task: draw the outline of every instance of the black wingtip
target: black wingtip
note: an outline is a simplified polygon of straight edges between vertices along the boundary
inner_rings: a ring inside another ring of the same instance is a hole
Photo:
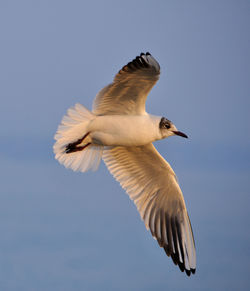
[[[167,246],[163,246],[164,250],[168,257],[169,256],[170,256],[172,252],[172,250],[169,245],[165,245]]]
[[[171,256],[173,262],[176,266],[178,263],[178,258],[176,254],[174,253],[172,253]]]
[[[150,71],[148,72],[156,73],[156,76],[159,75],[160,71],[160,67],[157,61],[152,61],[151,54],[148,52],[145,53],[141,52],[142,53],[138,56],[137,56],[130,62],[126,65],[122,67],[122,68],[119,72],[119,74],[122,74],[124,72],[128,73],[132,73],[138,70],[150,69]],[[158,79],[157,77],[156,80]]]
[[[129,62],[127,65],[128,68],[133,70],[134,69],[133,64],[133,62]]]
[[[185,268],[185,271],[188,277],[189,276],[190,278],[191,272],[190,270],[186,270]]]
[[[163,247],[167,255],[169,256],[169,252],[170,254],[170,255],[174,264],[178,266],[181,272],[182,272],[186,271],[185,272],[188,277],[190,277],[191,274],[195,274],[196,270],[197,269],[194,269],[190,268],[190,270],[186,269],[184,263],[180,262],[178,255],[172,252],[172,250],[168,247],[170,246],[165,246]]]
[[[179,268],[182,272],[186,271],[185,268],[184,264],[180,262],[178,263],[177,263],[179,267]]]

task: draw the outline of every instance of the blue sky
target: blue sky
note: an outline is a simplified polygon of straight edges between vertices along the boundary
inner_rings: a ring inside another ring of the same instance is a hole
[[[250,84],[249,80],[250,66],[250,1],[7,1],[0,2],[0,95],[1,99],[0,116],[0,167],[1,181],[0,204],[0,290],[78,290],[250,290],[249,274],[250,240],[249,224],[250,202],[249,180],[250,176]],[[161,64],[161,78],[150,94],[147,103],[147,109],[150,113],[165,116],[174,122],[178,128],[189,136],[188,140],[173,137],[156,143],[156,147],[174,168],[182,188],[192,223],[197,247],[197,274],[189,279],[175,267],[146,230],[132,202],[111,176],[103,164],[97,172],[82,174],[67,170],[54,160],[52,149],[54,133],[67,108],[79,102],[91,109],[94,96],[101,88],[112,81],[113,77],[120,68],[143,51],[149,51]]]

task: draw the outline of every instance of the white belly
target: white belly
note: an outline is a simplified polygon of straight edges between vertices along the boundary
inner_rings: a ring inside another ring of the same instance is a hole
[[[89,128],[90,136],[93,143],[95,143],[110,146],[139,146],[147,144],[161,138],[159,128],[159,122],[160,118],[155,116],[147,115],[134,116],[126,115],[122,116],[118,115],[111,116],[98,116],[90,123]]]

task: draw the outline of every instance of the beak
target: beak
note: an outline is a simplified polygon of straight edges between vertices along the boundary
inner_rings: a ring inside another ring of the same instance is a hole
[[[188,136],[182,132],[178,131],[173,131],[174,134],[185,138],[188,138]]]

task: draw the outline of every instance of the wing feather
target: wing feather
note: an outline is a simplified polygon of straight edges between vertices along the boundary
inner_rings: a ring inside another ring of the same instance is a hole
[[[147,96],[150,91],[159,78],[160,72],[160,67],[157,61],[148,53],[145,54],[141,53],[141,55],[136,57],[132,62],[130,62],[119,71],[115,77],[113,83],[110,84],[102,89],[97,95],[93,104],[93,113],[97,115],[120,115],[129,114],[127,115],[141,114],[145,114],[145,104]]]
[[[139,147],[118,147],[108,148],[104,150],[103,158],[109,170],[127,192],[136,205],[141,217],[144,221],[146,228],[150,230],[152,235],[164,249],[167,255],[171,257],[174,263],[178,265],[180,269],[189,275],[195,272],[196,264],[196,259],[194,239],[190,222],[181,190],[177,182],[174,172],[170,166],[161,156],[156,150],[152,144]]]

